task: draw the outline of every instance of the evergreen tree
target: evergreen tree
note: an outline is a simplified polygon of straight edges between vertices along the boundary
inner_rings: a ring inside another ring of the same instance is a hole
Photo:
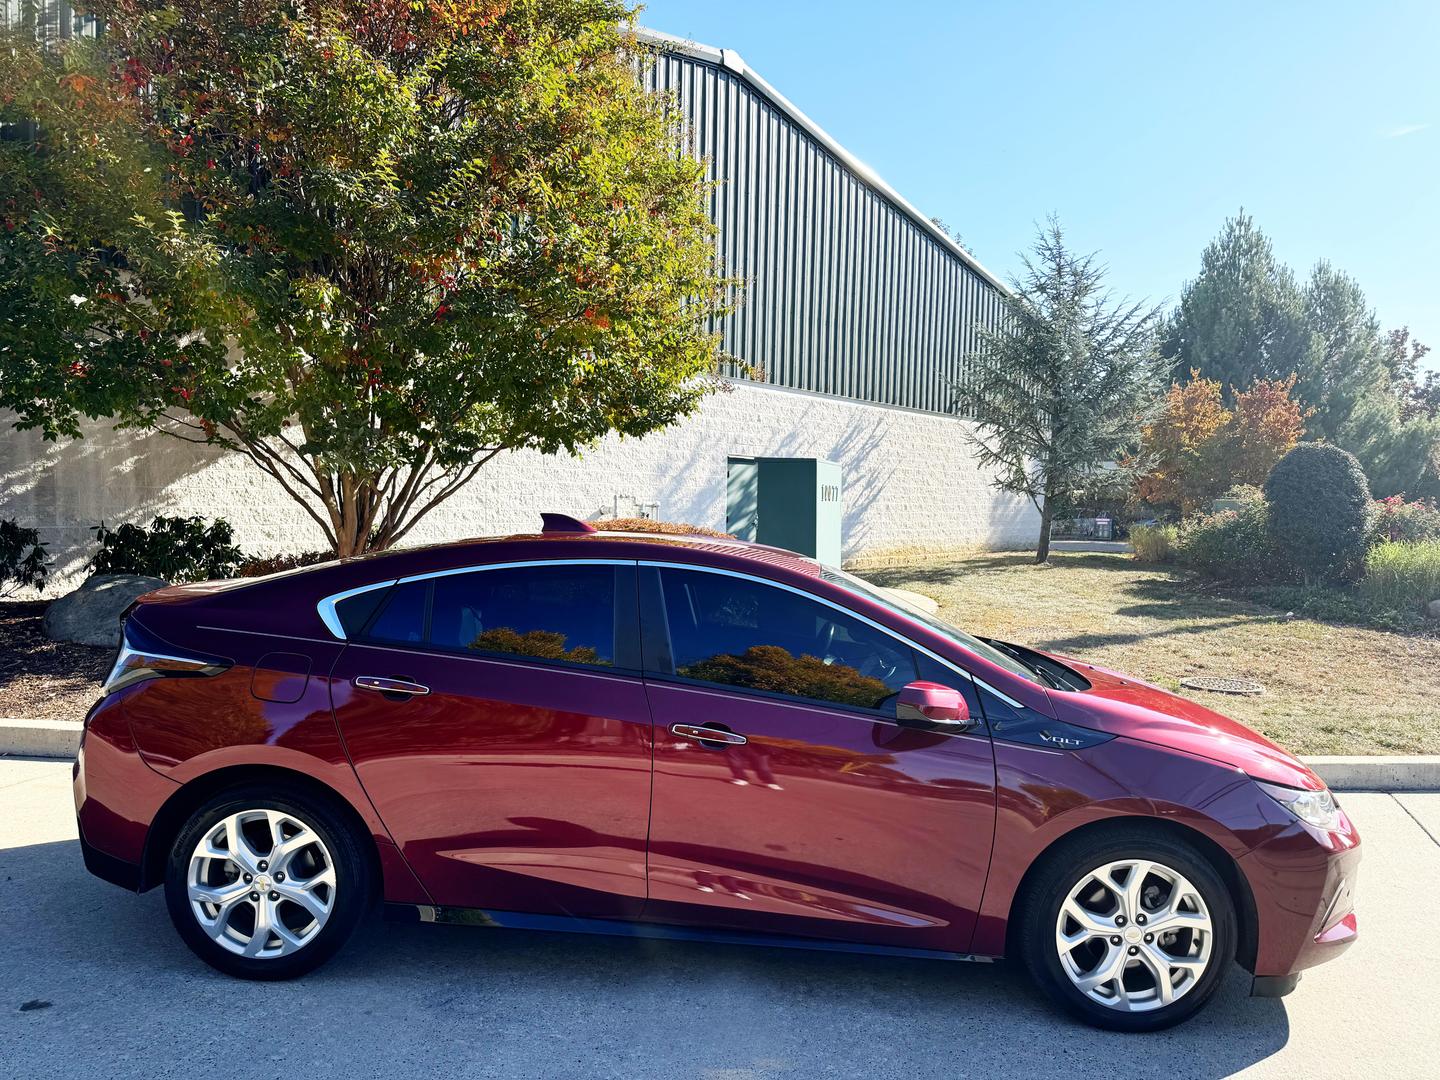
[[[1139,304],[1115,303],[1103,286],[1105,271],[1091,256],[1077,256],[1067,248],[1061,227],[1054,219],[1038,232],[1032,254],[1024,257],[1024,273],[1013,282],[1014,293],[1005,299],[1006,315],[999,330],[980,329],[981,344],[960,392],[979,427],[974,439],[983,464],[997,471],[996,487],[1029,497],[1042,515],[1036,562],[1048,559],[1050,526],[1057,510],[1083,495],[1127,488],[1143,464],[1134,452],[1142,429],[1161,409],[1167,367],[1157,348],[1157,311]]]
[[[1184,383],[1193,369],[1227,387],[1248,387],[1258,379],[1282,379],[1310,368],[1314,341],[1306,324],[1304,298],[1290,269],[1276,259],[1270,241],[1244,211],[1227,220],[1219,236],[1206,247],[1199,276],[1185,285],[1178,308],[1166,324],[1165,353],[1172,361],[1175,380]]]
[[[1299,371],[1298,394],[1313,411],[1307,425],[1311,439],[1336,442],[1359,404],[1372,395],[1390,394],[1384,345],[1378,321],[1357,281],[1323,260],[1316,264],[1304,292],[1305,321],[1314,335],[1315,344]]]

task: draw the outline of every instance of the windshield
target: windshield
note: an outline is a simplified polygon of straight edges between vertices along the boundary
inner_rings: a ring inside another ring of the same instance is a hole
[[[1040,682],[1032,670],[1016,658],[905,601],[900,595],[831,566],[821,566],[822,579],[859,594],[882,606],[920,622],[969,651],[1002,668],[1031,682]]]

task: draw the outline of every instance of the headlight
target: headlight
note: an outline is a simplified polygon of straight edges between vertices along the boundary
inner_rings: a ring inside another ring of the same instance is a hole
[[[1255,780],[1259,788],[1302,821],[1318,829],[1332,831],[1337,827],[1339,810],[1336,802],[1329,789],[1313,790],[1301,790]]]

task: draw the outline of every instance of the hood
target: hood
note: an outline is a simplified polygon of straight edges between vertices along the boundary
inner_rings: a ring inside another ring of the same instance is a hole
[[[1054,658],[1076,669],[1092,683],[1088,690],[1072,692],[1050,691],[1061,719],[1111,734],[1159,745],[1232,766],[1256,779],[1297,788],[1319,790],[1326,787],[1319,777],[1291,753],[1245,725],[1187,699],[1132,677],[1058,654]]]

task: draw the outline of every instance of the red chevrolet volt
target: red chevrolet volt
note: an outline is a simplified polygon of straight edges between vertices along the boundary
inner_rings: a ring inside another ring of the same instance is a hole
[[[1252,973],[1255,994],[1287,994],[1304,969],[1337,955],[1353,941],[1358,835],[1321,780],[1295,757],[1236,722],[1157,688],[1074,659],[967,634],[848,574],[783,550],[726,540],[598,533],[574,520],[551,515],[542,534],[470,541],[331,563],[254,580],[162,588],[129,610],[115,667],[87,719],[74,782],[84,861],[94,874],[138,892],[162,884],[179,935],[209,965],[246,979],[290,978],[315,968],[342,946],[372,902],[424,921],[694,939],[980,961],[1018,957],[1052,999],[1094,1025],[1134,1031],[1166,1027],[1198,1011],[1235,960]]]

